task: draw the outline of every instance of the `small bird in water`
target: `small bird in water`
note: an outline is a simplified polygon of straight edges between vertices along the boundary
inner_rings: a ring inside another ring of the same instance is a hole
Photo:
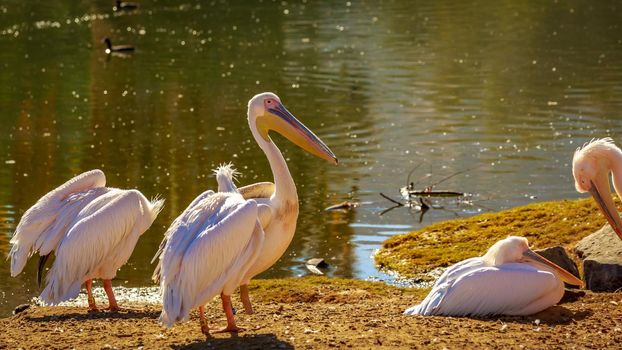
[[[135,50],[133,46],[129,45],[112,45],[111,40],[107,37],[103,39],[103,41],[107,47],[105,51],[107,55],[108,54],[115,53],[115,52],[120,53],[127,53],[132,52]]]
[[[564,294],[564,283],[580,286],[582,281],[557,265],[536,253],[529,248],[527,239],[523,237],[511,236],[495,243],[483,256],[467,259],[448,268],[436,282],[428,295],[420,304],[407,309],[404,313],[410,315],[480,316],[499,315],[530,315],[541,311],[559,302]]]
[[[137,9],[139,6],[139,4],[135,2],[128,2],[117,0],[116,2],[116,6],[112,7],[114,11],[131,11]]]

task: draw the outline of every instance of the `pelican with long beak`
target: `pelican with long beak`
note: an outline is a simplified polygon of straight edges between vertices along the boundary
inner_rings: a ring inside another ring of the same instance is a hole
[[[274,183],[264,182],[238,188],[233,183],[234,170],[229,166],[222,166],[216,170],[218,192],[207,191],[197,197],[169,228],[157,254],[160,260],[153,279],[159,281],[163,298],[163,309],[160,320],[168,327],[187,318],[191,309],[198,308],[201,321],[201,331],[209,337],[209,329],[204,314],[204,305],[217,295],[221,296],[223,308],[227,318],[227,326],[220,331],[237,332],[241,330],[235,323],[230,295],[239,285],[246,312],[253,313],[247,286],[251,278],[271,267],[285,252],[294,235],[298,213],[298,199],[295,185],[284,158],[269,136],[271,130],[279,133],[311,154],[337,164],[337,158],[327,146],[285,108],[278,97],[272,93],[263,93],[253,97],[248,104],[248,124],[257,143],[267,156],[274,178]]]
[[[609,173],[612,173],[613,184],[617,194],[622,198],[622,151],[613,142],[612,138],[605,138],[601,139],[595,139],[576,149],[573,158],[573,174],[575,181],[576,190],[581,193],[589,192],[593,197],[599,208],[614,231],[622,240],[622,222],[615,206],[611,192],[609,181]]]
[[[478,316],[505,315],[531,315],[558,303],[564,294],[564,282],[578,286],[582,285],[581,280],[557,265],[541,256],[530,249],[526,237],[511,236],[494,244],[483,256],[467,259],[448,268],[436,282],[428,296],[419,304],[406,310],[404,314],[411,315]]]

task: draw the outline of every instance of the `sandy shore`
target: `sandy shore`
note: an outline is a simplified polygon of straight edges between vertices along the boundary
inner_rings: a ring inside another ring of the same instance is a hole
[[[338,348],[416,348],[451,349],[455,348],[502,349],[513,348],[542,349],[565,348],[618,349],[622,343],[622,293],[591,293],[529,317],[507,317],[483,319],[402,316],[402,311],[422,298],[422,292],[391,287],[377,283],[321,278],[300,278],[259,282],[251,291],[257,313],[249,316],[239,311],[237,318],[239,325],[249,329],[239,334],[215,334],[208,340],[200,333],[197,314],[193,313],[190,321],[178,325],[171,329],[165,329],[158,325],[159,306],[152,304],[131,304],[135,311],[87,313],[82,306],[41,307],[33,306],[17,315],[0,320],[0,348],[12,349],[23,348],[170,348],[174,349],[201,348],[241,349]],[[224,327],[225,320],[218,300],[214,300],[207,308],[211,328]]]

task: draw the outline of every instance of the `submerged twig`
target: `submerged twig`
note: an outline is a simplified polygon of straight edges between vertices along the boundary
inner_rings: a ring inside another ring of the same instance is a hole
[[[391,198],[382,193],[380,193],[381,196],[390,201],[394,203],[398,206],[405,206],[404,204],[395,200],[394,200]]]
[[[418,196],[423,196],[450,197],[457,197],[464,196],[467,194],[462,192],[448,191],[430,191],[424,190],[422,191],[409,191],[407,192],[411,195]]]
[[[360,203],[356,202],[344,201],[344,202],[330,206],[324,209],[324,211],[325,211],[346,210],[358,207]]]

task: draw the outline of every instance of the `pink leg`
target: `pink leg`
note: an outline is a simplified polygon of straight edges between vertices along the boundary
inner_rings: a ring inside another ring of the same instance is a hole
[[[85,282],[85,284],[87,291],[89,308],[88,312],[95,312],[99,311],[97,308],[94,297],[92,293],[92,287],[93,283],[91,278]]]
[[[204,306],[200,306],[199,308],[199,312],[201,329],[202,333],[208,337],[210,337],[211,336],[209,332],[208,322],[207,321],[204,314]]]
[[[112,289],[111,280],[107,279],[109,280],[103,280],[104,288],[109,300],[109,305],[108,310],[113,311],[119,311],[120,309],[116,301],[113,290]]]
[[[240,293],[241,299],[245,309],[246,314],[253,314],[254,312],[251,302],[249,297],[248,286],[247,284],[240,286]]]
[[[221,297],[223,309],[225,313],[227,320],[227,326],[216,332],[236,332],[242,331],[245,329],[236,326],[232,308],[231,297],[222,293],[221,292]]]

